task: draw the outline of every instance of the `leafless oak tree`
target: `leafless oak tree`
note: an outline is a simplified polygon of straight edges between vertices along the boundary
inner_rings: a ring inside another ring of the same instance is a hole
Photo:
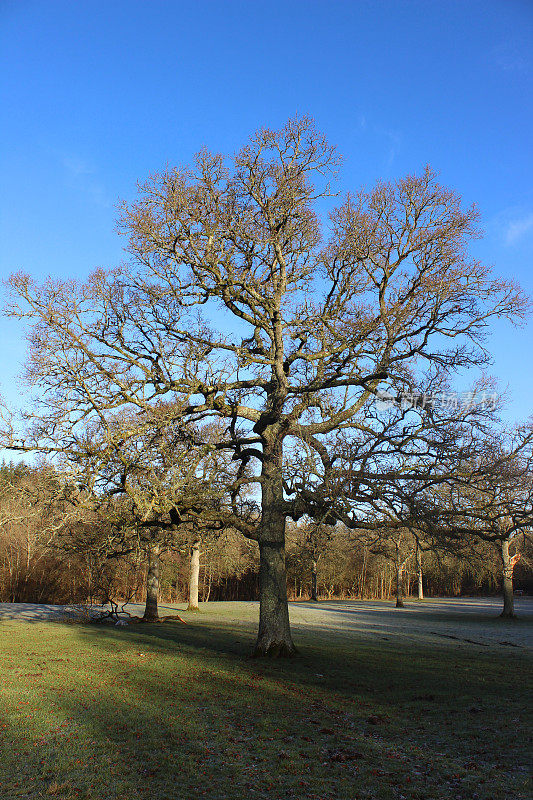
[[[287,470],[291,454],[305,446],[320,458],[326,478],[336,459],[337,436],[357,428],[361,415],[381,384],[396,391],[416,385],[425,368],[437,367],[442,373],[485,363],[484,337],[491,317],[521,318],[526,306],[518,287],[491,277],[488,268],[468,256],[468,241],[478,235],[476,209],[462,209],[459,196],[438,184],[431,170],[346,197],[325,221],[319,214],[332,195],[330,183],[339,165],[338,155],[307,117],[290,120],[280,131],[260,130],[240,152],[230,159],[202,150],[189,168],[166,169],[140,185],[137,201],[123,205],[118,229],[127,236],[130,263],[111,272],[98,271],[84,284],[51,280],[41,287],[21,273],[9,279],[13,298],[8,313],[33,323],[28,377],[40,389],[36,414],[26,433],[6,423],[4,445],[68,450],[73,430],[124,408],[150,416],[161,402],[179,403],[184,418],[196,423],[219,417],[226,425],[218,446],[227,450],[242,468],[233,484],[231,525],[260,543],[260,615],[256,655],[290,655],[294,652],[287,607],[284,542],[286,518],[323,513],[310,494],[300,492]],[[249,493],[253,485],[260,497],[254,510]]]
[[[427,506],[428,511],[421,524],[431,542],[439,541],[451,547],[456,543],[460,548],[464,536],[492,543],[498,549],[502,566],[503,617],[514,618],[513,577],[514,567],[521,556],[520,541],[533,532],[533,427],[529,423],[509,432],[502,431],[497,435],[487,436],[478,447],[478,452],[473,464],[457,462],[455,470],[432,497]]]

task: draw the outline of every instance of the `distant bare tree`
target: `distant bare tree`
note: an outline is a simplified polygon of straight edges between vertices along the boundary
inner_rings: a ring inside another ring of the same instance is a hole
[[[501,616],[510,618],[514,617],[513,580],[514,567],[520,558],[519,541],[533,532],[533,426],[529,423],[510,432],[495,432],[480,442],[478,454],[474,464],[457,462],[455,473],[443,484],[427,505],[427,513],[422,524],[431,539],[443,542],[450,546],[461,545],[464,536],[492,543],[498,548],[502,566],[502,589],[504,604]]]
[[[78,480],[83,479],[84,485],[90,488],[93,497],[106,499],[108,513],[114,512],[116,527],[124,533],[124,550],[139,549],[144,553],[147,565],[146,580],[146,606],[143,619],[150,622],[158,621],[158,603],[160,560],[163,553],[187,540],[200,542],[203,534],[221,530],[224,504],[228,505],[228,484],[234,471],[226,451],[216,450],[219,431],[216,425],[203,426],[202,430],[181,423],[178,408],[172,411],[173,422],[169,423],[169,409],[161,408],[161,417],[158,421],[153,414],[148,420],[144,414],[117,414],[85,431],[83,439],[69,445],[68,460]],[[107,500],[114,496],[118,501],[113,508]],[[196,571],[196,595],[198,575]]]

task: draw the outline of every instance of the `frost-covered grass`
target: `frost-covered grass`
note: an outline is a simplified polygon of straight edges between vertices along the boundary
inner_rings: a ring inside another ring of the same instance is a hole
[[[301,656],[289,662],[254,661],[246,656],[253,641],[257,612],[255,604],[209,604],[200,615],[182,615],[190,622],[113,628],[57,624],[1,622],[0,627],[2,798],[83,798],[87,800],[120,800],[188,798],[372,798],[417,800],[517,800],[528,797],[527,676],[532,664],[525,643],[528,621],[505,622],[496,618],[496,606],[485,613],[459,611],[444,605],[396,612],[387,604],[323,604],[318,610],[309,604],[293,605],[291,612]]]

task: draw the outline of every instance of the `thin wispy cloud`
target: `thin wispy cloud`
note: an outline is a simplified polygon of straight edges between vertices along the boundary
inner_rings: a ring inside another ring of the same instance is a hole
[[[390,129],[376,127],[375,129],[377,133],[385,137],[388,144],[386,162],[387,166],[391,166],[400,149],[401,143],[401,134],[397,131]]]
[[[62,157],[62,163],[67,173],[73,177],[78,177],[81,175],[85,175],[92,174],[94,171],[84,160],[76,156],[68,156],[66,155]]]
[[[510,247],[517,245],[533,234],[533,209],[524,205],[517,205],[502,209],[488,220],[484,226],[486,234],[492,238],[495,244],[499,246]]]
[[[397,130],[374,124],[364,113],[360,113],[357,118],[357,126],[360,132],[373,133],[377,140],[385,143],[385,166],[390,167],[393,163],[401,148],[402,138],[401,132]]]
[[[512,42],[504,42],[492,49],[491,53],[492,61],[497,67],[505,72],[528,72],[531,67],[531,58],[525,55],[526,49],[518,46]]]
[[[96,177],[97,171],[85,160],[74,154],[60,154],[59,159],[61,164],[67,181],[69,185],[88,197],[92,203],[101,207],[108,208],[112,206],[111,200],[104,186]]]
[[[520,241],[529,233],[533,231],[533,212],[531,212],[522,217],[511,220],[507,223],[505,234],[505,240],[506,244],[511,245],[517,244]]]

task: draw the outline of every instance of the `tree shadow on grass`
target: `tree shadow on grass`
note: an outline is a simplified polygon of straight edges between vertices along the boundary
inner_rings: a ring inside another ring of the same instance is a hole
[[[526,797],[511,772],[505,746],[514,746],[504,725],[520,708],[522,693],[508,667],[522,668],[523,658],[506,662],[476,653],[445,648],[417,649],[354,638],[347,647],[345,638],[302,636],[301,658],[281,662],[259,661],[244,657],[253,640],[253,630],[233,624],[212,626],[170,623],[123,628],[75,627],[50,626],[49,642],[61,642],[78,661],[62,681],[49,679],[40,696],[49,721],[27,719],[24,731],[27,747],[17,760],[27,774],[38,775],[37,788],[57,797],[119,800],[186,798],[296,797],[304,799],[398,797],[429,800],[458,796],[501,799]],[[18,736],[14,716],[8,719],[10,736]],[[6,796],[17,797],[14,778]],[[52,672],[57,660],[49,657]]]

